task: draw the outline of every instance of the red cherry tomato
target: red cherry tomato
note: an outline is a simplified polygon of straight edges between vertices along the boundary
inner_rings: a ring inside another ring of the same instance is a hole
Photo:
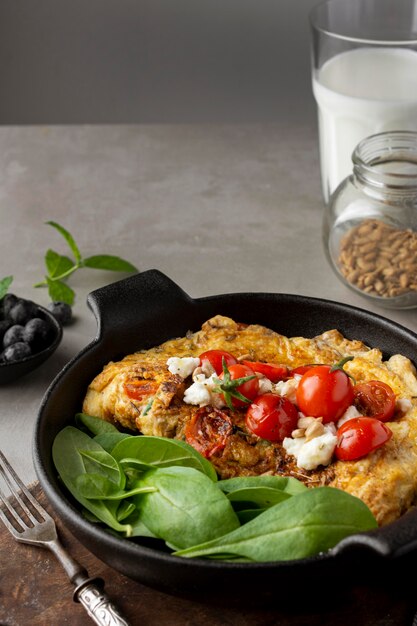
[[[296,393],[297,404],[300,410],[307,416],[318,417],[322,417],[324,423],[337,421],[346,410],[353,402],[354,395],[353,390],[353,386],[347,374],[341,369],[333,369],[328,365],[318,365],[308,370],[301,378]]]
[[[303,365],[292,369],[290,373],[291,376],[298,375],[303,375],[308,371],[314,367],[316,367],[316,365]]]
[[[290,436],[293,430],[297,427],[298,417],[298,412],[296,406],[286,398],[272,393],[267,393],[257,397],[247,410],[246,419],[246,426],[251,432],[264,439],[271,441],[281,441],[286,437]]]
[[[246,406],[258,395],[259,387],[258,379],[252,369],[242,364],[238,363],[230,366],[226,375],[223,371],[219,378],[221,382],[219,388],[221,395],[221,399],[230,407],[231,405],[236,408]],[[240,380],[251,377],[250,380]]]
[[[208,362],[214,370],[217,375],[221,374],[223,370],[223,358],[225,361],[227,367],[237,363],[237,359],[231,354],[226,351],[213,349],[214,350],[209,350],[203,353],[199,356],[202,368]]]
[[[289,372],[289,368],[284,365],[278,365],[270,363],[259,362],[255,362],[244,360],[243,359],[242,363],[250,368],[254,371],[262,374],[272,382],[275,383],[288,377]]]
[[[385,444],[392,437],[392,432],[384,423],[377,419],[369,417],[360,417],[348,420],[337,430],[337,442],[335,450],[335,454],[338,459],[343,461],[354,460],[362,457]]]
[[[374,380],[365,383],[358,384],[354,386],[354,403],[359,412],[366,416],[373,417],[382,421],[389,421],[392,417],[395,411],[396,397],[390,386],[381,381]]]
[[[208,458],[223,450],[227,442],[227,438],[231,435],[233,427],[232,422],[228,414],[218,409],[208,406],[198,409],[191,419],[185,426],[185,433],[186,441],[205,457]]]
[[[152,395],[155,395],[160,385],[154,380],[139,379],[140,380],[133,380],[129,381],[124,384],[124,389],[128,397],[139,401],[143,399]]]

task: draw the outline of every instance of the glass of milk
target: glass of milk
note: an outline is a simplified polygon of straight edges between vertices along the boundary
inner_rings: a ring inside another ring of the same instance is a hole
[[[394,130],[417,131],[417,0],[330,0],[315,7],[310,15],[312,34],[312,75],[313,91],[318,107],[320,157],[323,195],[326,203],[339,184],[351,171],[351,156],[358,143],[364,138],[377,133]]]

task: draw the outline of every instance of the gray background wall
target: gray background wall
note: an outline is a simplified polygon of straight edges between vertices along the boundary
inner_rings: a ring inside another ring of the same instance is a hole
[[[291,120],[316,118],[310,83],[308,12],[319,0],[0,0],[0,124],[174,122],[234,121],[238,122],[271,121],[284,116]]]

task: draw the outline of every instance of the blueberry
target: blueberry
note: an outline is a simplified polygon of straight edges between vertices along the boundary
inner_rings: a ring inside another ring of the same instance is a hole
[[[4,318],[7,318],[11,309],[12,308],[18,303],[19,299],[17,296],[11,293],[9,293],[4,296],[2,301]]]
[[[66,303],[57,301],[56,302],[52,302],[48,305],[48,309],[52,314],[63,326],[69,324],[72,318],[72,310],[70,305]]]
[[[13,325],[6,331],[3,337],[3,347],[6,348],[23,340],[24,327],[20,325]]]
[[[28,321],[25,326],[23,332],[23,340],[28,343],[32,345],[40,346],[40,344],[44,343],[47,338],[49,329],[48,323],[44,320],[40,318],[35,317]]]
[[[8,320],[0,320],[0,340],[1,342],[5,333],[10,327],[11,326],[11,322]]]
[[[36,316],[38,312],[38,307],[33,301],[21,299],[12,307],[9,313],[9,317],[11,321],[15,324],[19,324],[23,325],[27,322],[32,318]]]
[[[21,341],[13,344],[6,348],[3,353],[2,356],[5,362],[11,362],[20,360],[31,355],[31,349],[29,345],[25,342]]]

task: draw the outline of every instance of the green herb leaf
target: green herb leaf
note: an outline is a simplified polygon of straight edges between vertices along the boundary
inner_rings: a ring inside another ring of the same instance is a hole
[[[13,280],[13,276],[7,276],[0,280],[0,300],[5,296]]]
[[[76,264],[67,256],[61,255],[49,248],[45,255],[45,263],[47,270],[48,274],[50,278],[59,277],[63,274],[65,274],[74,268],[76,268]]]
[[[72,306],[74,302],[75,297],[75,293],[73,289],[63,282],[59,280],[53,280],[48,277],[46,277],[48,288],[48,292],[50,297],[52,301],[57,301],[64,302]]]
[[[95,255],[83,259],[83,266],[96,269],[124,272],[130,273],[131,272],[138,272],[137,268],[129,262],[117,256],[107,255]]]
[[[176,555],[190,557],[217,557],[221,555],[226,558],[242,558],[252,561],[274,561],[304,558],[329,550],[345,537],[351,534],[377,528],[376,520],[366,505],[359,499],[338,489],[329,487],[317,487],[305,491],[269,508],[251,521],[231,532],[204,544],[176,552]]]
[[[72,235],[62,226],[54,221],[48,221],[46,223],[56,229],[63,237],[67,243],[73,254],[77,264],[81,262],[82,257],[78,247]]]
[[[224,356],[222,359],[223,375],[223,379],[214,378],[216,385],[213,390],[217,393],[222,394],[227,405],[230,410],[234,410],[232,398],[235,398],[244,403],[248,404],[252,401],[239,392],[237,388],[244,383],[253,379],[256,378],[256,374],[231,380],[230,372],[227,366]]]
[[[75,292],[63,282],[72,274],[82,268],[90,268],[130,273],[139,271],[134,265],[127,261],[117,256],[104,254],[91,256],[83,259],[79,248],[70,232],[57,222],[48,220],[47,224],[51,226],[59,232],[65,240],[74,256],[75,261],[66,255],[62,255],[51,249],[48,249],[45,255],[45,262],[47,270],[46,280],[36,283],[33,287],[42,287],[47,286],[52,301],[59,301],[64,302],[72,306],[75,298]]]

